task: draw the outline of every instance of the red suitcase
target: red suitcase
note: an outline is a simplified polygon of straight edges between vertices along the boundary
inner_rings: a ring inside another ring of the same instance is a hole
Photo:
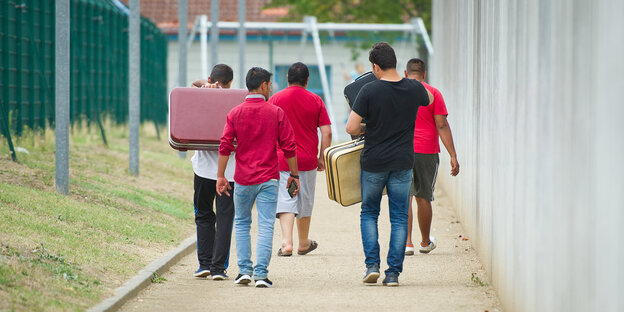
[[[169,142],[171,147],[180,151],[193,150],[210,150],[217,151],[227,116],[230,110],[244,101],[248,91],[240,89],[200,88],[184,88],[180,87],[172,90],[170,94],[169,123]]]

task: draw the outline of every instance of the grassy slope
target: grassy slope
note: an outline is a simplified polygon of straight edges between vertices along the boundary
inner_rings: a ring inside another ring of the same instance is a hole
[[[110,147],[104,147],[97,131],[73,129],[70,142],[70,196],[56,194],[54,184],[54,136],[50,131],[44,135],[27,135],[15,145],[26,148],[31,154],[18,153],[19,163],[11,162],[4,137],[0,137],[0,310],[83,310],[112,294],[112,289],[120,285],[148,263],[155,259],[193,233],[192,182],[192,169],[188,160],[180,159],[177,153],[169,147],[165,139],[157,140],[152,125],[142,127],[140,153],[140,177],[128,176],[128,143],[126,129],[109,127],[107,133]]]

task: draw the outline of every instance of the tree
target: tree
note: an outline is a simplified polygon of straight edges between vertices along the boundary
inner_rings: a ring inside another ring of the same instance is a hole
[[[432,0],[271,0],[267,7],[289,7],[289,14],[281,20],[295,22],[301,22],[304,16],[315,16],[319,22],[364,23],[408,23],[412,17],[422,17],[429,34],[431,30],[431,14]],[[369,39],[359,41],[359,44],[353,42],[348,44],[352,49],[352,58],[356,59],[361,50],[370,49],[370,34],[359,32],[349,32],[349,36]],[[387,33],[383,34],[372,34],[378,41],[387,41],[391,43],[401,33]],[[419,53],[427,63],[426,50],[422,41],[419,47]]]
[[[319,22],[373,23],[398,23],[409,22],[410,18],[415,17],[421,17],[430,32],[431,26],[431,0],[272,0],[267,7],[280,7],[285,6],[289,7],[289,14],[284,19],[284,21],[301,21],[305,15],[316,16]]]

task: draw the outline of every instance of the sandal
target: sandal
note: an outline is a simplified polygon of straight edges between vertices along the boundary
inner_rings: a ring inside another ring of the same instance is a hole
[[[279,248],[277,254],[278,256],[287,257],[292,255],[292,251],[288,252],[284,251],[284,253],[281,248]]]
[[[305,255],[310,252],[314,250],[318,247],[318,243],[316,241],[312,240],[310,240],[310,245],[307,249],[303,250],[298,250],[298,255]]]

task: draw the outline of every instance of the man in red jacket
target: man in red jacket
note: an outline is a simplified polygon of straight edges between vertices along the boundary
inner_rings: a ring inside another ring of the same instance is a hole
[[[294,133],[283,110],[266,102],[271,92],[271,73],[262,68],[254,67],[247,72],[246,84],[250,93],[243,103],[231,110],[227,117],[220,144],[216,189],[219,196],[223,193],[229,196],[230,185],[224,175],[230,153],[236,149],[236,166],[234,176],[235,183],[234,192],[236,247],[239,272],[234,284],[249,284],[253,275],[256,287],[271,287],[272,283],[268,278],[268,267],[271,256],[277,199],[279,174],[277,158],[277,146],[281,149],[290,169],[287,187],[294,183],[293,197],[299,190],[299,181]],[[256,265],[252,267],[250,230],[251,224],[251,211],[255,201],[258,214],[258,234],[256,252]],[[237,146],[232,145],[237,140]]]
[[[455,176],[460,172],[450,127],[447,121],[447,111],[444,100],[440,91],[424,82],[426,74],[424,61],[414,58],[408,61],[404,74],[406,78],[414,79],[420,81],[433,96],[433,104],[422,107],[418,110],[414,134],[414,149],[415,157],[413,171],[413,180],[410,192],[410,201],[408,223],[408,233],[405,251],[405,255],[414,255],[414,247],[411,236],[413,219],[412,204],[411,196],[415,196],[418,209],[417,216],[422,238],[419,248],[420,253],[429,253],[438,246],[435,238],[430,235],[430,231],[432,219],[432,205],[434,187],[438,169],[440,148],[439,143],[440,137],[451,158],[451,175]]]
[[[291,65],[287,74],[288,87],[272,96],[268,103],[276,105],[284,110],[294,131],[297,148],[297,161],[301,183],[299,196],[291,198],[287,192],[286,184],[289,173],[289,169],[283,153],[278,153],[280,176],[280,186],[278,194],[277,216],[280,220],[282,235],[282,244],[277,256],[291,256],[293,251],[293,230],[295,215],[297,219],[297,227],[299,240],[297,254],[304,255],[317,248],[318,243],[308,238],[315,193],[316,171],[324,171],[324,163],[323,152],[331,143],[331,123],[323,101],[318,95],[306,90],[309,78],[309,71],[307,66],[299,61]],[[319,153],[319,139],[317,129],[321,132],[321,144]]]

